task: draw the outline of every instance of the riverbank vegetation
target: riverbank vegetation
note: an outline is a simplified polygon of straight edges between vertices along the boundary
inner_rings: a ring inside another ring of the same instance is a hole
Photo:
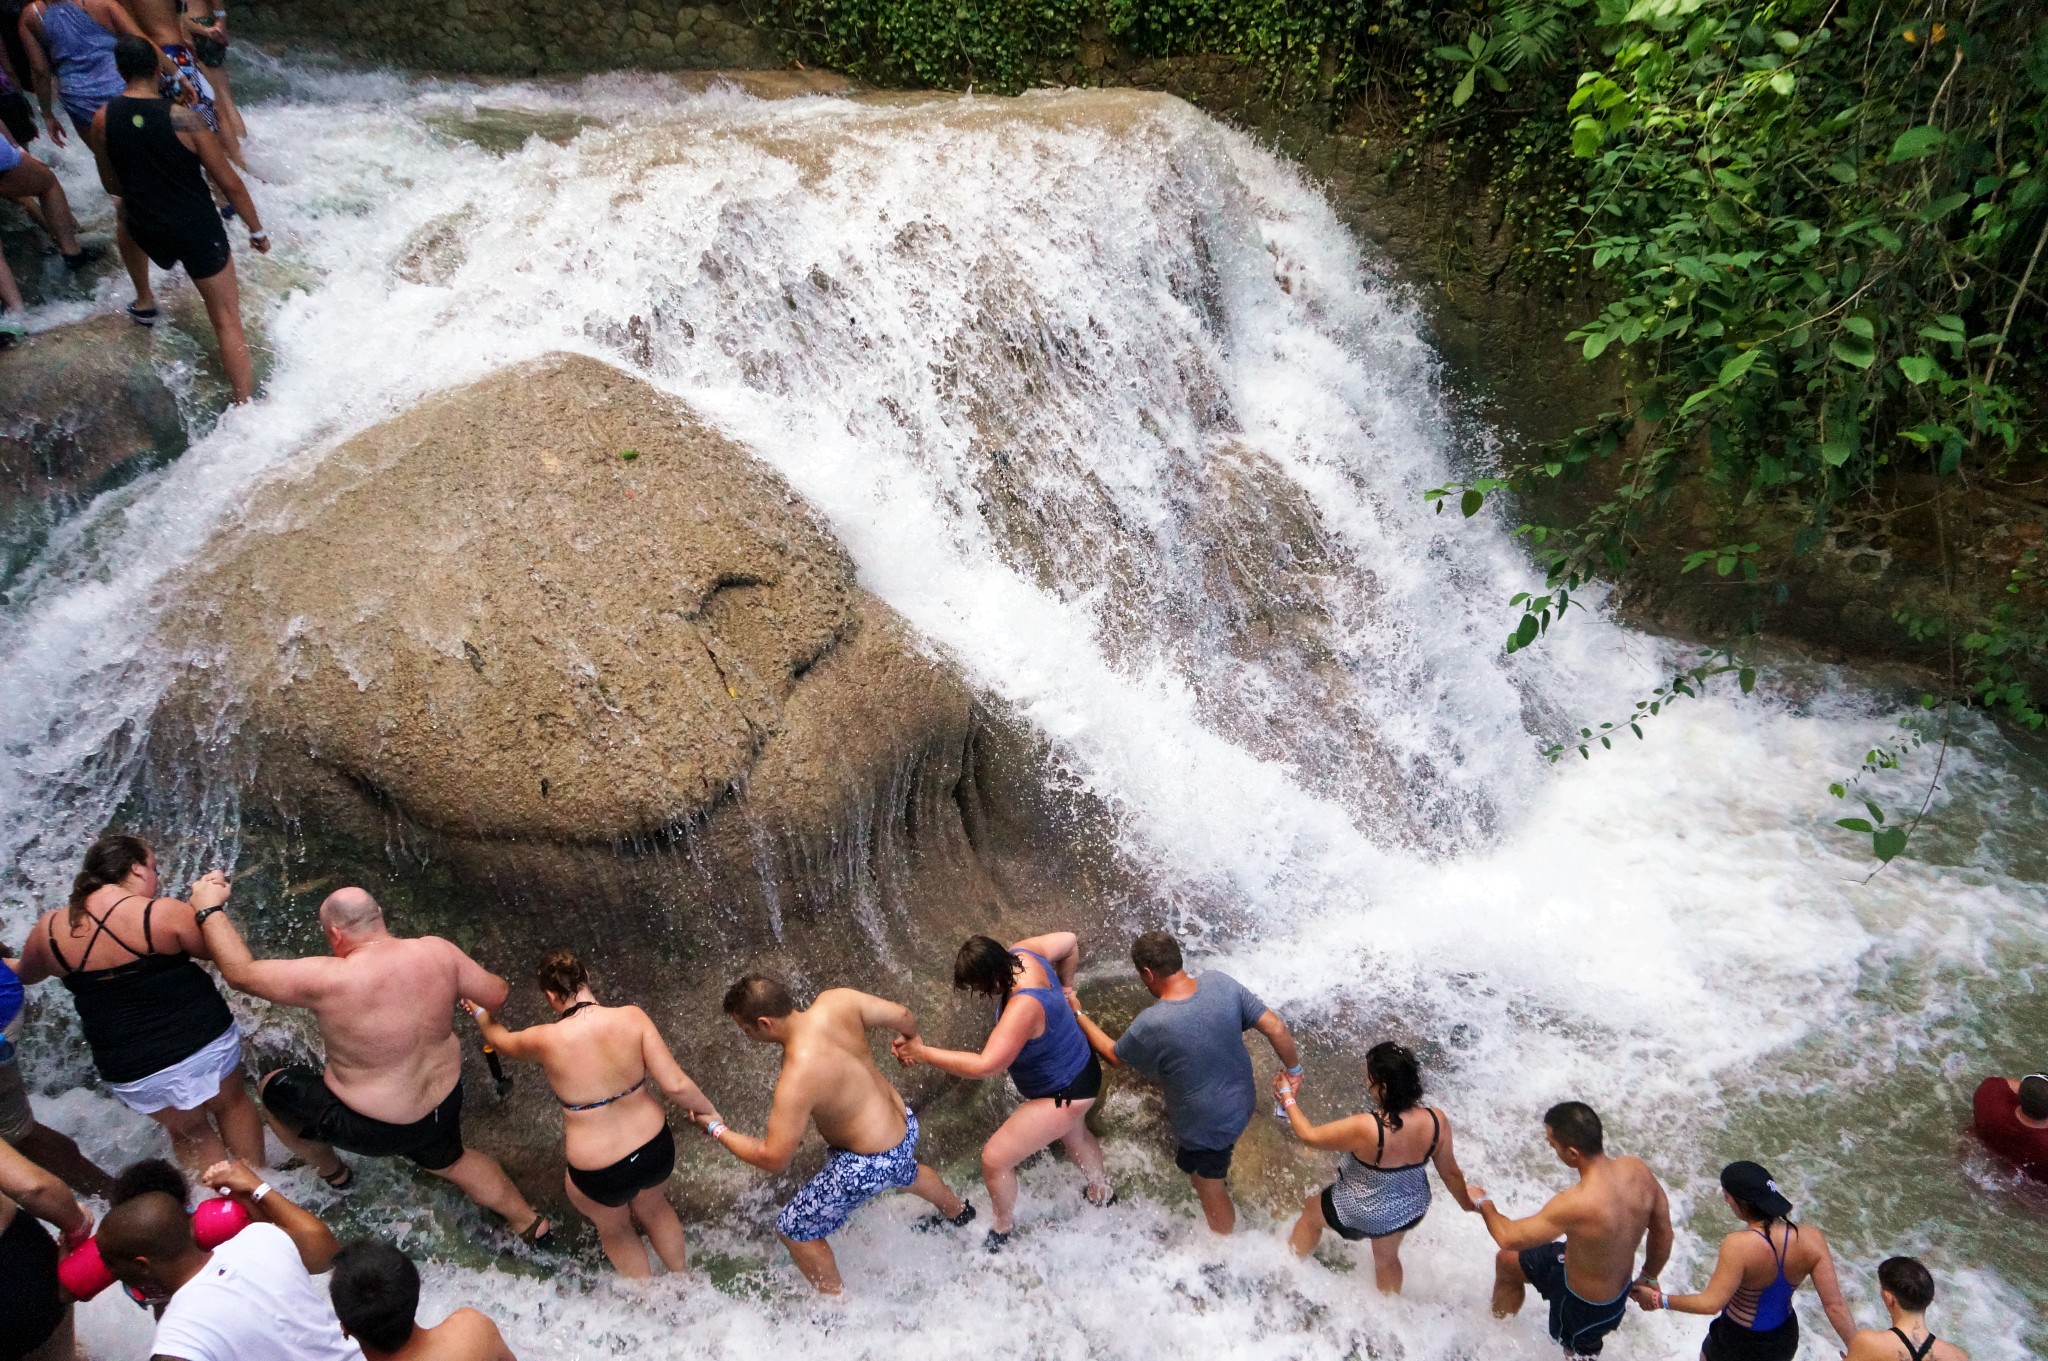
[[[1834,528],[1876,498],[1913,501],[1948,583],[1931,605],[1894,611],[1900,639],[1947,670],[1950,696],[1985,705],[2029,729],[2048,724],[2048,592],[2037,564],[2038,518],[1994,551],[2001,578],[1986,591],[1956,585],[1952,517],[1960,500],[1989,494],[2029,502],[2048,468],[2043,439],[2048,271],[2048,18],[2028,0],[1445,0],[1431,7],[1372,0],[788,0],[782,18],[807,56],[879,81],[1016,91],[1101,38],[1146,59],[1223,54],[1251,64],[1277,101],[1326,109],[1333,124],[1363,100],[1402,111],[1406,139],[1485,164],[1528,246],[1516,267],[1537,278],[1594,278],[1596,298],[1568,336],[1587,362],[1622,360],[1625,400],[1573,436],[1516,464],[1441,490],[1441,504],[1474,514],[1503,491],[1510,508],[1571,506],[1570,513],[1509,510],[1548,576],[1548,590],[1511,602],[1508,648],[1534,646],[1594,578],[1620,580],[1654,556],[1661,570],[1716,580],[1742,603],[1714,654],[1677,683],[1691,687],[1724,670],[1753,678],[1742,657],[1800,563]],[[1546,484],[1577,484],[1576,495],[1546,495]]]

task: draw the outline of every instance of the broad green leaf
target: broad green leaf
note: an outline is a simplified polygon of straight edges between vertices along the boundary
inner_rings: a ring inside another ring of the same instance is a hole
[[[1781,29],[1772,34],[1772,41],[1784,52],[1789,54],[1797,51],[1802,43],[1798,33]]]
[[[1904,851],[1908,839],[1907,832],[1903,828],[1889,827],[1875,832],[1873,836],[1873,852],[1880,861],[1888,863]]]
[[[1477,514],[1482,507],[1485,499],[1484,493],[1476,489],[1469,489],[1461,496],[1460,507],[1464,518],[1470,518]]]
[[[1843,330],[1867,340],[1874,338],[1874,326],[1870,319],[1860,316],[1851,316],[1844,318],[1842,324]]]
[[[1738,678],[1741,691],[1745,694],[1751,694],[1754,690],[1758,674],[1754,668],[1745,667],[1740,670]]]
[[[1787,70],[1779,70],[1771,75],[1768,82],[1770,88],[1780,96],[1789,97],[1793,92],[1796,85],[1796,78],[1793,73]]]
[[[1433,51],[1433,55],[1443,60],[1462,63],[1471,60],[1470,55],[1465,48],[1456,46],[1438,46]]]
[[[1573,154],[1580,159],[1591,159],[1597,157],[1606,138],[1606,129],[1599,120],[1583,116],[1575,122],[1572,133]]]
[[[1467,46],[1472,59],[1475,63],[1484,57],[1489,47],[1489,39],[1476,30],[1468,35]]]
[[[1875,830],[1869,822],[1860,818],[1846,818],[1835,820],[1837,825],[1853,832],[1866,833],[1873,833]]]
[[[1730,386],[1742,378],[1758,361],[1762,355],[1761,349],[1751,349],[1740,354],[1729,360],[1721,367],[1717,380],[1722,387]]]
[[[1476,65],[1467,71],[1454,89],[1452,101],[1454,107],[1461,107],[1468,102],[1474,91],[1477,69]]]
[[[1582,352],[1584,359],[1590,361],[1598,358],[1610,344],[1612,338],[1605,330],[1589,335],[1585,340]]]
[[[1970,201],[1971,195],[1966,192],[1956,192],[1931,202],[1921,213],[1922,221],[1933,224]]]
[[[1859,369],[1868,369],[1874,363],[1876,356],[1875,347],[1869,340],[1853,335],[1837,336],[1831,343],[1830,351],[1837,360]]]
[[[1499,70],[1489,63],[1478,68],[1487,81],[1490,87],[1497,93],[1505,93],[1509,88],[1509,83]]]
[[[1903,356],[1897,360],[1898,367],[1908,380],[1916,384],[1923,384],[1933,379],[1941,371],[1933,358],[1923,355]]]
[[[1894,164],[1924,157],[1942,148],[1947,142],[1947,134],[1940,128],[1930,125],[1921,125],[1901,133],[1894,143],[1887,157],[1888,162]]]
[[[1830,467],[1840,467],[1854,454],[1854,444],[1841,440],[1832,440],[1820,445],[1820,452],[1824,463]]]

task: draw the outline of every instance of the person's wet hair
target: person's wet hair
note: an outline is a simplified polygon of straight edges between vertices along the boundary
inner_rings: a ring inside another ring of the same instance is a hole
[[[1880,1286],[1892,1295],[1902,1309],[1916,1313],[1923,1312],[1931,1305],[1935,1292],[1934,1281],[1928,1269],[1915,1258],[1896,1256],[1882,1262],[1877,1270]]]
[[[1136,938],[1131,947],[1130,956],[1134,967],[1149,972],[1160,978],[1169,977],[1182,971],[1184,962],[1181,946],[1175,937],[1164,931],[1149,931]]]
[[[421,1279],[413,1262],[395,1246],[381,1239],[360,1238],[343,1245],[335,1255],[329,1291],[337,1320],[351,1337],[380,1351],[393,1352],[404,1346],[415,1333]]]
[[[1365,1064],[1368,1080],[1380,1088],[1380,1108],[1390,1128],[1400,1129],[1402,1114],[1419,1106],[1424,1095],[1417,1057],[1403,1045],[1390,1041],[1377,1044],[1368,1051]]]
[[[122,1170],[115,1179],[109,1195],[109,1205],[117,1206],[145,1194],[160,1193],[175,1199],[181,1206],[190,1202],[190,1186],[184,1174],[173,1164],[161,1158],[152,1158],[139,1161]]]
[[[1546,1112],[1543,1122],[1561,1145],[1590,1156],[1604,1154],[1604,1132],[1601,1120],[1591,1107],[1582,1102],[1568,1101],[1555,1105]]]
[[[750,973],[735,981],[723,999],[723,1009],[726,1014],[748,1025],[754,1025],[764,1018],[777,1018],[789,1016],[795,1009],[794,999],[786,984],[774,977]]]
[[[86,919],[86,900],[100,888],[123,883],[134,869],[147,863],[151,855],[151,847],[139,837],[116,833],[100,837],[87,850],[82,867],[74,879],[68,901],[70,927],[75,930],[83,925]]]
[[[2018,1088],[2018,1102],[2021,1113],[2028,1118],[2037,1120],[2048,1119],[2048,1076],[2034,1074],[2023,1077]]]
[[[589,983],[587,970],[576,954],[568,949],[558,949],[545,956],[535,968],[534,980],[543,991],[565,999],[571,998]]]
[[[146,38],[132,34],[117,37],[114,48],[114,60],[117,71],[124,81],[134,81],[157,72],[159,59],[156,47]]]
[[[1013,987],[1015,976],[1022,970],[1022,961],[1002,943],[984,935],[968,937],[956,954],[953,985],[956,990],[970,990],[980,994],[1008,996]]]
[[[102,1220],[94,1236],[106,1255],[123,1259],[150,1258],[153,1262],[169,1259],[197,1248],[184,1202],[163,1192],[152,1190],[143,1192],[113,1207]]]

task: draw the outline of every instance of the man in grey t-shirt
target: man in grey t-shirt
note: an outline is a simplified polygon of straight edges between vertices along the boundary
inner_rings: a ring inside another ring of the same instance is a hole
[[[1235,1145],[1257,1109],[1257,1092],[1252,1064],[1242,1033],[1255,1028],[1265,1035],[1296,1088],[1303,1077],[1296,1045],[1283,1021],[1243,985],[1224,973],[1209,970],[1198,979],[1185,972],[1179,942],[1167,932],[1155,931],[1139,936],[1130,953],[1142,982],[1158,1001],[1137,1016],[1121,1039],[1113,1041],[1088,1017],[1075,1012],[1093,1047],[1110,1064],[1130,1069],[1163,1087],[1169,1122],[1177,1139],[1176,1165],[1189,1175],[1211,1230],[1226,1235],[1234,1228],[1235,1212],[1225,1182]]]

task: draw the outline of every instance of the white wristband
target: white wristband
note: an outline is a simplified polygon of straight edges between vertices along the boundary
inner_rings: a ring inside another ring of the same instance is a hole
[[[706,1136],[717,1140],[729,1127],[721,1120],[714,1120],[705,1127]]]
[[[260,1182],[251,1193],[251,1201],[260,1203],[273,1189],[268,1181]]]

